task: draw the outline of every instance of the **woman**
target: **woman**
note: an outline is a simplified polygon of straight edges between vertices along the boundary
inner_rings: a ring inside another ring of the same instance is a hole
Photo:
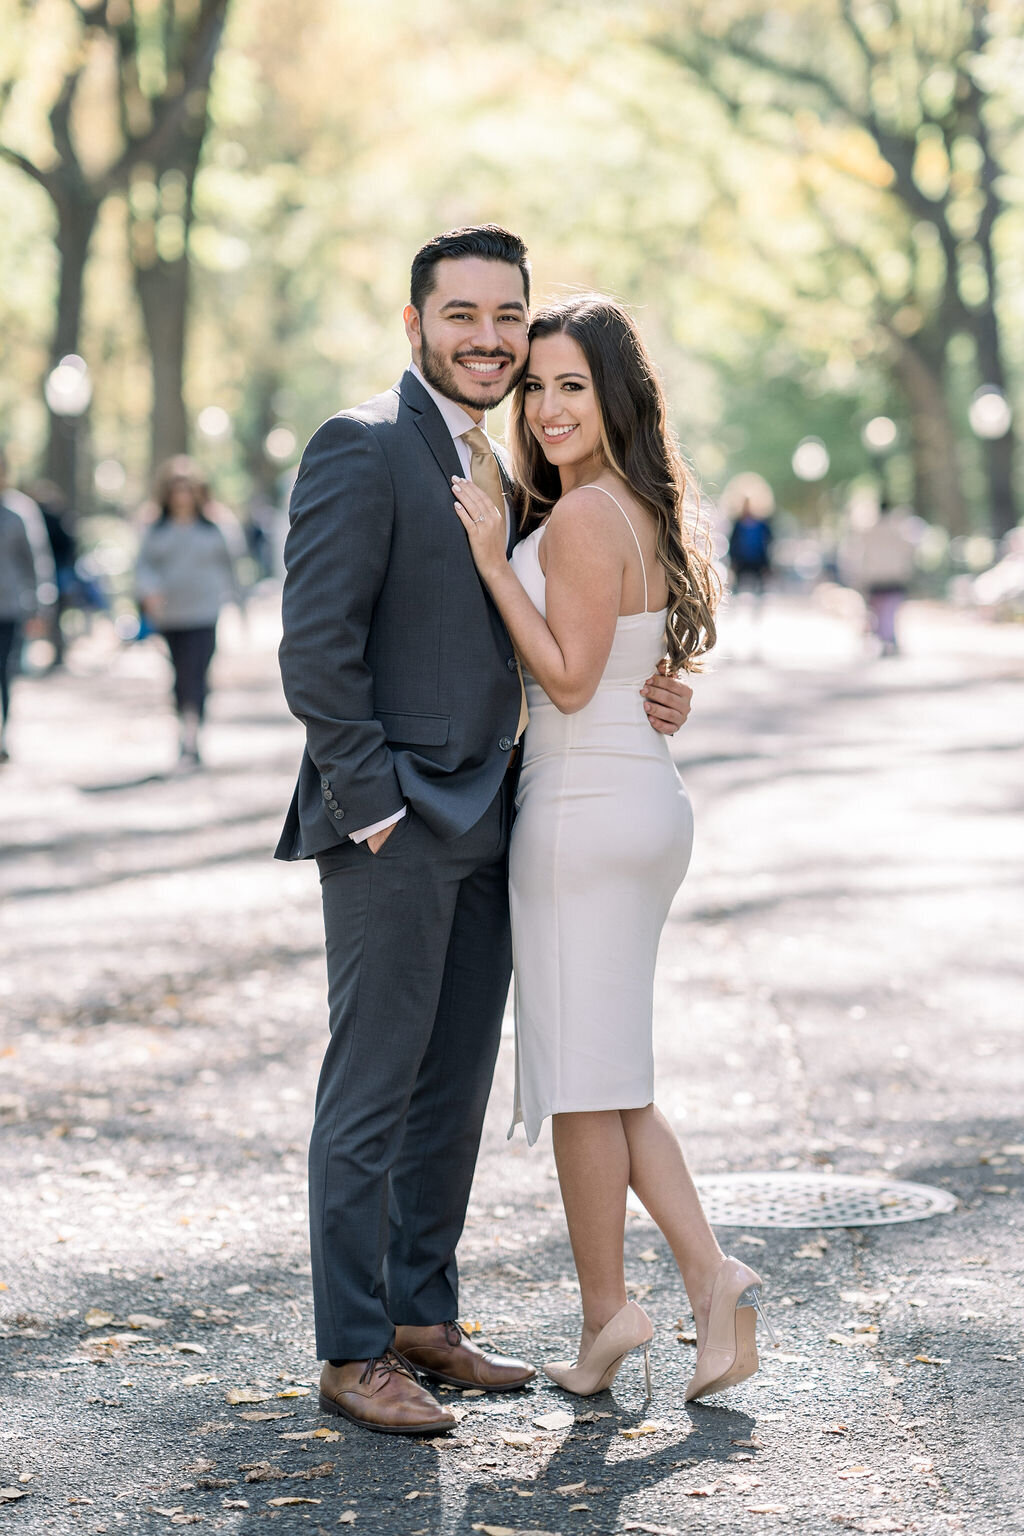
[[[234,560],[224,529],[210,515],[209,487],[197,466],[183,455],[166,461],[157,472],[154,489],[155,519],[143,537],[136,569],[136,593],[145,617],[167,642],[174,674],[174,696],[180,731],[180,764],[186,768],[199,767],[198,733],[205,713],[208,671],[216,647],[216,623],[225,600],[241,601]]]
[[[665,653],[670,670],[694,670],[715,641],[716,577],[684,526],[684,468],[669,431],[661,387],[634,324],[619,304],[586,295],[540,311],[532,322],[530,360],[513,405],[512,437],[528,532],[506,560],[502,515],[472,481],[455,480],[456,505],[475,559],[522,659],[530,714],[510,857],[517,1035],[516,1123],[522,1119],[531,1144],[547,1114],[584,1309],[578,1360],[545,1365],[549,1378],[572,1392],[588,1395],[610,1385],[626,1353],[643,1345],[648,1384],[651,1323],[639,1306],[626,1300],[623,1249],[627,1189],[632,1187],[671,1245],[693,1307],[699,1348],[687,1400],[730,1386],[756,1371],[755,1315],[761,1282],[753,1270],[722,1253],[706,1220],[675,1135],[653,1103],[652,988],[659,934],[691,854],[692,812],[663,737],[649,730],[636,687]]]

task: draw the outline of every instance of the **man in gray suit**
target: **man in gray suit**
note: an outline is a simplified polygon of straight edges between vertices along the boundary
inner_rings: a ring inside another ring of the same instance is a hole
[[[455,1423],[418,1378],[499,1392],[523,1386],[535,1373],[528,1364],[481,1352],[458,1327],[456,1247],[462,1232],[511,973],[506,862],[524,694],[516,658],[503,622],[476,573],[453,503],[451,477],[468,474],[505,503],[510,548],[516,538],[514,489],[506,467],[480,426],[487,409],[508,395],[527,365],[529,265],[522,240],[490,224],[440,235],[416,253],[405,320],[414,362],[394,389],[323,423],[307,446],[293,493],[286,550],[281,668],[288,705],[306,727],[307,747],[277,856],[288,859],[316,856],[321,880],[328,963],[330,1038],[320,1078],[310,1153],[311,1245],[321,1407],[375,1431],[436,1434]],[[653,677],[647,689],[654,728],[672,732],[687,716],[690,689]]]

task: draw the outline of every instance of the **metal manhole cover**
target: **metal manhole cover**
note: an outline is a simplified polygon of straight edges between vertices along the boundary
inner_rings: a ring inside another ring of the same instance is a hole
[[[695,1181],[711,1226],[785,1228],[832,1228],[886,1225],[916,1220],[954,1211],[958,1202],[950,1193],[924,1184],[852,1176],[804,1173],[711,1174]]]

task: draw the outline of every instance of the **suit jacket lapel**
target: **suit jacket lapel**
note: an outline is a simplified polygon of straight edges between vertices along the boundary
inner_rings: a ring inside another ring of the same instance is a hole
[[[519,500],[518,489],[506,462],[503,452],[496,448],[495,454],[503,487],[509,508],[509,535],[506,553],[510,555],[519,538]]]
[[[397,387],[402,400],[413,412],[417,428],[427,443],[443,474],[446,484],[450,485],[452,477],[462,473],[462,467],[452,438],[447,426],[430,397],[411,372],[407,370]]]

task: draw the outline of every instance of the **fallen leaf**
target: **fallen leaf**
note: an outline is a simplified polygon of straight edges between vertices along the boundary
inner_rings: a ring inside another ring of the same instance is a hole
[[[931,1357],[925,1354],[918,1354],[913,1357],[916,1362],[934,1366],[942,1366],[950,1363],[949,1358],[937,1358]]]
[[[157,1329],[166,1325],[167,1320],[141,1313],[131,1313],[124,1320],[125,1325],[134,1330]]]
[[[325,1427],[321,1427],[313,1431],[313,1438],[324,1440],[333,1443],[341,1440],[344,1436],[339,1432]]]
[[[13,1487],[6,1488],[0,1488],[0,1504],[14,1502],[28,1496],[28,1490],[20,1489]]]
[[[250,1505],[249,1501],[242,1499],[226,1499],[222,1501],[222,1508],[227,1509],[249,1509]]]
[[[687,1330],[682,1332],[677,1333],[677,1341],[683,1343],[694,1345],[698,1342],[696,1332]]]
[[[301,1505],[320,1505],[323,1501],[319,1499],[300,1496],[284,1496],[272,1498],[268,1502],[269,1506],[274,1507]]]
[[[678,1529],[641,1521],[627,1522],[622,1529],[626,1531],[640,1531],[648,1533],[652,1536],[679,1536]]]
[[[555,1493],[562,1496],[583,1492],[586,1487],[586,1480],[566,1485],[561,1485],[555,1488]]]
[[[305,1469],[288,1474],[289,1480],[310,1480],[323,1477],[330,1476],[335,1472],[335,1462],[325,1462]]]
[[[750,1449],[759,1449],[763,1448],[763,1441],[759,1439],[755,1434],[748,1438],[733,1439],[730,1443],[733,1445]]]
[[[337,1522],[339,1524],[350,1524],[355,1523],[357,1516],[355,1510],[349,1509],[342,1513]]]
[[[286,1475],[282,1467],[264,1461],[240,1464],[238,1469],[245,1473],[245,1483],[251,1483],[284,1479]]]
[[[303,1397],[310,1395],[310,1390],[305,1387],[293,1387],[281,1391],[276,1394],[277,1399],[287,1399]]]
[[[822,1427],[822,1433],[833,1435],[845,1435],[850,1433],[848,1427],[843,1423],[838,1422]]]
[[[485,1389],[478,1388],[466,1389],[461,1394],[463,1398],[479,1397],[485,1395]]]
[[[532,1420],[533,1425],[544,1430],[556,1430],[569,1427],[574,1423],[573,1416],[564,1410],[556,1410],[537,1417]]]
[[[857,1465],[839,1470],[836,1475],[841,1479],[845,1480],[873,1475],[872,1469],[864,1465]]]
[[[619,1436],[630,1439],[635,1439],[659,1433],[669,1427],[657,1421],[646,1420],[637,1426],[619,1430]]]
[[[591,1507],[585,1503],[578,1503],[569,1506],[569,1512],[577,1512],[588,1511]]]
[[[719,1490],[719,1484],[717,1481],[703,1487],[698,1487],[683,1490],[684,1496],[691,1497],[709,1497]]]
[[[845,1335],[838,1333],[829,1333],[828,1341],[845,1347],[864,1346],[876,1346],[878,1342],[878,1334],[868,1333],[862,1333],[850,1335]]]
[[[503,1443],[513,1448],[532,1448],[534,1444],[534,1436],[526,1433],[502,1432],[500,1437]]]
[[[486,1536],[517,1536],[515,1529],[503,1526],[498,1526],[479,1523],[475,1523],[472,1527],[473,1530],[482,1532]]]
[[[225,1294],[231,1296],[239,1296],[251,1292],[251,1285],[247,1283],[240,1283],[227,1289]]]
[[[461,1321],[460,1325],[465,1333],[471,1336],[482,1333],[482,1324],[476,1320]]]
[[[738,1242],[755,1246],[766,1246],[766,1240],[760,1237],[752,1235],[742,1235],[737,1240]]]
[[[640,1261],[647,1263],[657,1262],[659,1256],[655,1250],[648,1249],[638,1255]]]
[[[788,1514],[788,1507],[779,1505],[763,1504],[754,1506],[746,1506],[747,1512],[762,1514]]]
[[[188,1354],[205,1355],[207,1351],[205,1347],[195,1343],[187,1341],[179,1341],[172,1343],[171,1348],[178,1352]]]
[[[191,1374],[181,1378],[181,1385],[188,1387],[209,1384],[217,1382],[218,1378],[211,1374],[206,1372],[200,1372]]]
[[[83,1320],[87,1328],[100,1328],[108,1326],[114,1322],[114,1314],[95,1308],[90,1308],[86,1312]]]
[[[262,1403],[268,1401],[271,1393],[261,1390],[231,1388],[226,1391],[224,1395],[226,1403],[230,1405],[251,1404]]]
[[[420,1490],[413,1490],[405,1495],[405,1500],[410,1501],[418,1499],[425,1496]]]
[[[182,1513],[184,1507],[179,1505],[171,1507],[152,1507],[152,1512],[158,1515],[169,1518],[177,1514]]]
[[[982,1192],[987,1194],[994,1195],[1005,1196],[1010,1194],[1010,1188],[1004,1185],[988,1185],[982,1187]]]

